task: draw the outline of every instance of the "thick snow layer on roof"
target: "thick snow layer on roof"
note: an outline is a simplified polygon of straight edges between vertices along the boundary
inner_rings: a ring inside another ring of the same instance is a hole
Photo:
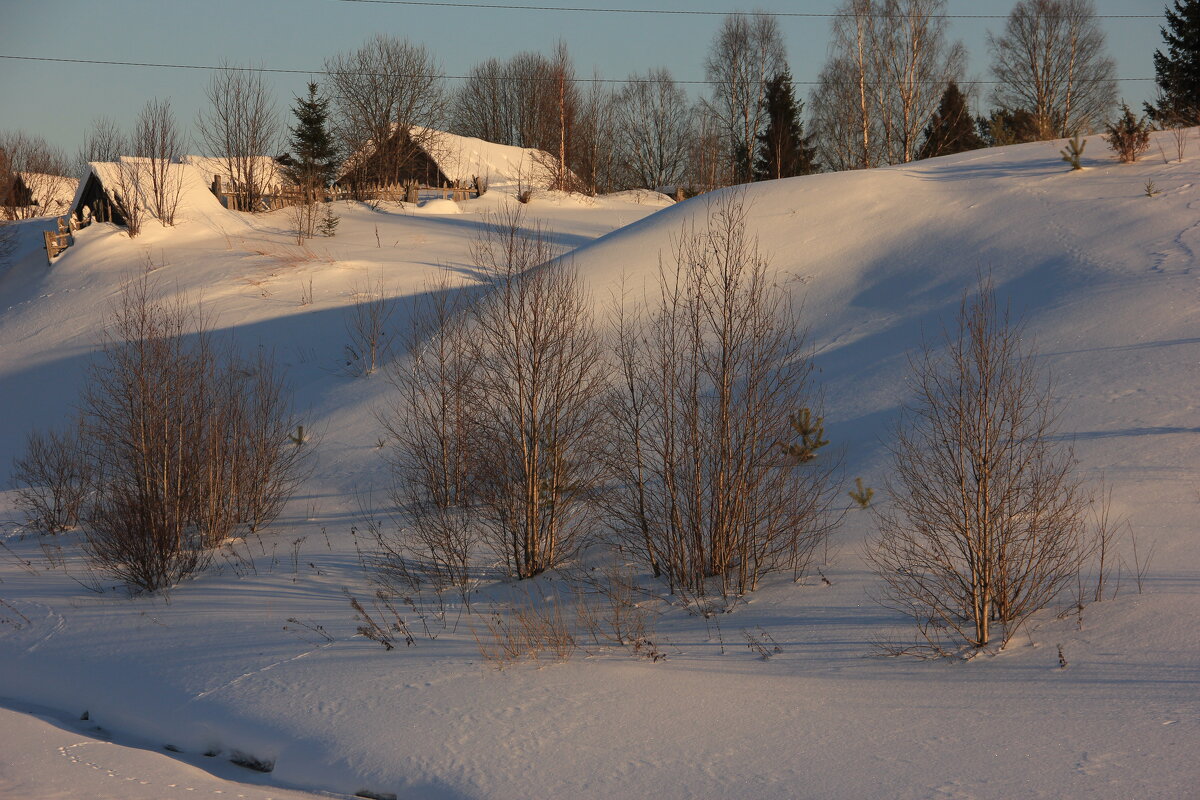
[[[251,159],[254,171],[258,178],[260,192],[269,193],[290,183],[280,164],[271,156],[256,156]],[[185,164],[195,167],[205,176],[210,186],[214,177],[220,176],[225,183],[229,184],[231,172],[229,159],[196,155],[186,155],[180,160]]]
[[[152,204],[149,197],[150,181],[145,171],[148,167],[147,160],[122,156],[119,162],[89,162],[87,169],[79,182],[70,209],[77,209],[82,201],[82,196],[90,175],[95,174],[109,194],[120,194],[122,189],[135,191],[138,196],[138,203],[147,217],[152,215]],[[177,220],[226,218],[230,215],[210,189],[209,179],[204,169],[192,164],[170,164],[168,174],[173,181],[178,181],[180,189]]]
[[[533,148],[525,148],[488,142],[482,139],[422,128],[414,128],[418,136],[428,142],[427,152],[446,176],[453,181],[469,182],[476,177],[485,178],[491,185],[522,184],[539,188],[547,186],[552,181],[555,158],[546,152]]]

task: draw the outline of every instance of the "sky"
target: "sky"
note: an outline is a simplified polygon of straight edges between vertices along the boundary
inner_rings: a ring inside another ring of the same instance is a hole
[[[55,58],[206,66],[224,62],[281,69],[319,70],[330,55],[355,49],[376,32],[394,35],[434,49],[445,74],[460,76],[488,57],[507,58],[523,50],[549,51],[560,38],[567,44],[579,75],[619,79],[663,65],[680,81],[703,81],[703,61],[724,13],[737,10],[818,14],[834,12],[841,0],[768,0],[751,7],[720,0],[614,0],[453,0],[425,5],[335,0],[0,0],[0,56]],[[19,130],[41,136],[73,157],[94,117],[105,114],[127,128],[148,98],[170,98],[178,120],[190,135],[211,74],[208,70],[55,63],[0,58],[0,130]],[[1102,19],[1120,79],[1153,78],[1152,54],[1159,46],[1164,0],[1095,0],[1098,15],[1153,15],[1152,19]],[[825,59],[831,19],[793,16],[779,18],[798,95],[805,100]],[[965,43],[970,57],[968,78],[987,79],[987,31],[1001,31],[1003,20],[952,19],[949,32]],[[707,15],[640,14],[463,7],[472,1],[571,8],[606,7],[715,12]],[[304,91],[309,74],[270,74],[269,78],[282,112]],[[948,14],[1007,14],[1013,4],[978,0],[948,0]],[[1153,94],[1153,81],[1124,80],[1119,85],[1122,97],[1136,108]],[[688,86],[693,98],[706,90],[703,85]]]

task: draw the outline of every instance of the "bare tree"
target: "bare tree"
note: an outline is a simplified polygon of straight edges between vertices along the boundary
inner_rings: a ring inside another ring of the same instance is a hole
[[[123,155],[128,155],[131,151],[124,134],[110,117],[100,116],[93,120],[83,143],[77,151],[74,174],[81,175],[85,172],[89,163],[96,162],[115,162]]]
[[[1000,36],[989,33],[988,40],[992,58],[991,70],[998,84],[993,93],[993,102],[1010,111],[1025,110],[1034,114],[1041,139],[1069,137],[1094,131],[1106,121],[1116,102],[1115,64],[1107,54],[1105,36],[1096,19],[1092,0],[1021,0],[1013,9]]]
[[[66,157],[60,149],[49,144],[41,137],[30,135],[20,131],[2,131],[0,135],[0,151],[3,155],[0,189],[0,217],[10,220],[26,219],[43,216],[58,216],[69,210],[72,180],[67,176],[68,166]]]
[[[391,445],[388,462],[393,481],[391,499],[405,520],[401,530],[396,535],[381,534],[378,542],[381,556],[375,563],[385,576],[422,574],[439,586],[466,586],[479,538],[471,496],[472,460],[476,451],[470,407],[475,365],[469,357],[467,308],[462,288],[443,282],[432,286],[418,301],[405,357],[387,375],[396,392],[379,418]]]
[[[846,0],[834,22],[829,58],[820,75],[813,99],[814,131],[824,162],[837,169],[864,168],[891,163],[904,163],[918,158],[922,134],[937,108],[942,90],[949,81],[960,79],[966,61],[962,43],[948,41],[946,31],[945,0]]]
[[[1074,458],[1070,448],[1054,436],[1056,415],[1050,387],[1023,343],[1021,330],[998,305],[990,282],[982,281],[976,298],[963,298],[956,329],[945,332],[943,351],[927,345],[912,360],[912,386],[915,396],[891,443],[892,469],[886,485],[892,504],[876,508],[880,536],[868,554],[885,586],[884,603],[911,615],[925,644],[940,651],[944,636],[978,649],[998,640],[1003,645],[1030,615],[1048,605],[1075,581],[1083,553],[1083,530],[1088,500],[1073,472]]]
[[[881,15],[886,24],[879,26],[875,56],[878,64],[876,93],[880,103],[880,117],[890,163],[907,163],[918,158],[922,134],[937,109],[943,87],[950,82],[960,79],[965,66],[966,54],[961,42],[948,42],[946,32],[946,0],[883,0]]]
[[[337,118],[336,127],[348,155],[347,168],[358,182],[392,183],[402,180],[404,171],[424,145],[430,144],[444,112],[444,93],[435,56],[423,46],[382,34],[376,34],[357,50],[335,56],[326,62]]]
[[[675,82],[669,70],[660,67],[644,75],[632,74],[618,95],[615,107],[617,145],[628,174],[624,178],[627,185],[651,188],[676,186],[684,180],[693,131],[692,111],[685,92]]]
[[[812,359],[806,356],[801,332],[784,293],[769,280],[767,260],[746,230],[747,211],[739,194],[725,194],[710,204],[705,222],[686,224],[669,259],[660,266],[658,295],[645,315],[623,315],[617,336],[620,383],[609,399],[611,436],[605,458],[617,486],[603,498],[618,536],[669,579],[672,590],[693,596],[706,595],[714,578],[723,596],[754,590],[763,576],[783,570],[800,576],[839,518],[831,509],[838,493],[834,462],[816,456],[821,426],[811,385]]]
[[[174,225],[182,188],[182,173],[178,165],[183,153],[183,142],[168,100],[154,99],[147,101],[135,124],[132,142],[133,156],[144,160],[146,192],[150,213],[157,217],[164,225]]]
[[[767,80],[786,69],[786,56],[782,37],[775,17],[768,14],[735,14],[726,17],[705,61],[706,76],[715,84],[712,105],[725,131],[736,176],[743,183],[751,180],[759,133],[765,118],[763,99]]]
[[[209,108],[198,115],[197,126],[201,140],[211,156],[219,158],[224,165],[225,175],[240,199],[239,204],[244,211],[258,211],[273,175],[269,159],[280,146],[282,130],[270,89],[261,70],[236,68],[224,63],[214,74],[205,90]]]
[[[519,579],[536,575],[570,557],[588,526],[584,510],[599,471],[591,455],[600,432],[599,399],[603,392],[604,361],[598,337],[591,322],[590,304],[570,263],[545,263],[556,253],[541,229],[526,230],[519,205],[492,218],[474,247],[474,262],[489,278],[489,291],[472,306],[467,348],[472,367],[470,414],[475,468],[473,491],[485,537]]]
[[[126,231],[131,239],[140,234],[145,212],[145,206],[143,194],[146,183],[145,165],[139,159],[122,156],[107,170],[106,181],[106,189],[116,210],[125,221]]]

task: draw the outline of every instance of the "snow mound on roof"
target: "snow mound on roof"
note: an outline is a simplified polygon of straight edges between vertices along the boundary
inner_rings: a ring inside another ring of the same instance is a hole
[[[232,212],[225,209],[210,188],[210,181],[205,170],[192,164],[169,164],[169,177],[179,181],[180,193],[176,216],[176,224],[189,221],[203,221],[216,224],[231,219]],[[130,171],[148,169],[148,159],[120,156],[118,162],[89,162],[79,182],[69,209],[73,212],[79,209],[90,176],[95,175],[109,194],[119,193],[122,185],[132,186],[138,195],[137,202],[147,220],[153,217],[150,180],[146,173],[130,178]]]
[[[550,185],[553,175],[554,157],[542,150],[493,143],[480,139],[425,128],[413,127],[417,140],[428,140],[428,153],[446,177],[453,181],[469,182],[476,177],[485,178],[491,186],[522,184],[541,187]]]

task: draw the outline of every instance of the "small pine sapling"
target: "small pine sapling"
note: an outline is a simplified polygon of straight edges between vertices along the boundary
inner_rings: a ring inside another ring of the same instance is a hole
[[[860,508],[865,509],[869,508],[871,500],[874,494],[873,488],[864,486],[863,482],[861,477],[856,477],[856,489],[848,492],[851,499],[855,501]]]
[[[1161,193],[1153,180],[1147,180],[1144,188],[1146,196],[1153,197]]]
[[[812,461],[816,457],[818,449],[828,444],[828,440],[822,438],[824,433],[823,422],[823,417],[813,418],[810,408],[802,408],[789,416],[789,421],[792,427],[800,438],[800,443],[780,443],[780,447],[783,453],[795,459],[796,463],[801,464]]]
[[[328,238],[333,237],[336,233],[336,229],[339,222],[340,218],[333,213],[332,203],[325,203],[324,208],[323,215],[317,229],[321,236]]]
[[[295,434],[289,434],[290,441],[297,447],[303,446],[308,440],[303,425],[299,425]]]
[[[1082,139],[1077,135],[1068,141],[1067,147],[1060,151],[1063,160],[1071,165],[1073,171],[1083,169],[1081,159],[1086,145],[1087,139]]]

